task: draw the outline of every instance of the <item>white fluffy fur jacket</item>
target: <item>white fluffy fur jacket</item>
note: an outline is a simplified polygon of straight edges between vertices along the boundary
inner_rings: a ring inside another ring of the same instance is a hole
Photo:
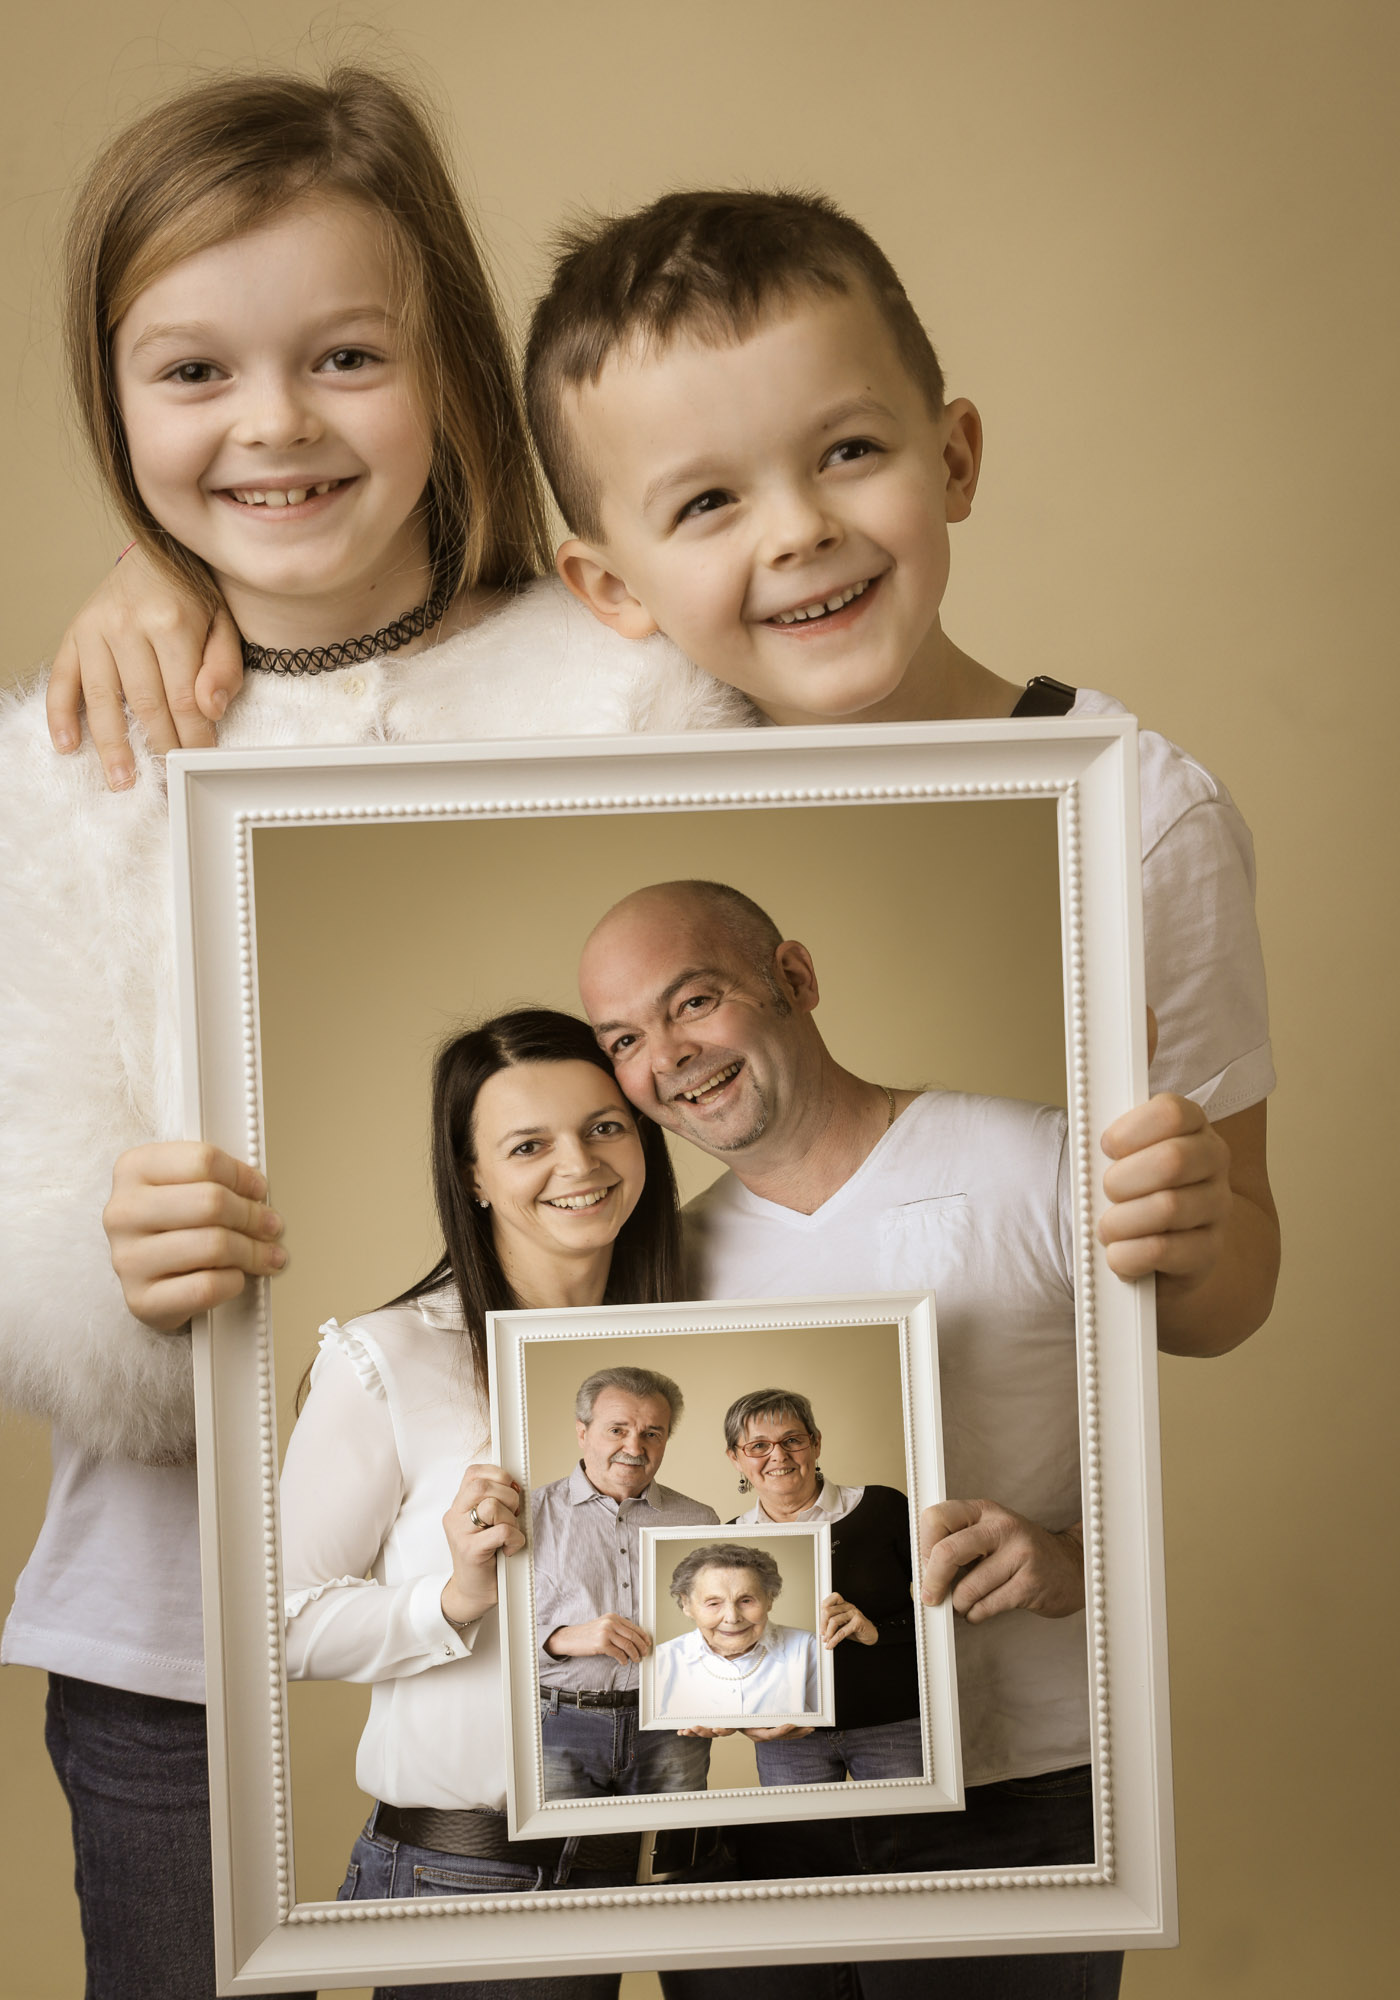
[[[189,1338],[150,1332],[126,1311],[100,1222],[116,1157],[128,1146],[180,1135],[167,813],[162,765],[138,748],[136,785],[123,795],[109,793],[93,746],[61,759],[48,744],[41,683],[0,700],[0,1272],[0,1392],[13,1406],[51,1420],[90,1453],[172,1465],[193,1457],[193,1408]],[[312,679],[252,675],[220,730],[225,746],[314,745],[704,729],[752,722],[747,703],[697,670],[663,639],[632,645],[601,626],[557,585],[541,583],[469,632],[404,661],[392,658]]]

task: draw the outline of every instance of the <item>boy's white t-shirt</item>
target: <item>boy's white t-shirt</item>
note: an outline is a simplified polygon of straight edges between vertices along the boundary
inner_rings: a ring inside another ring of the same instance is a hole
[[[223,741],[362,742],[735,725],[742,718],[719,689],[657,640],[649,676],[629,669],[641,651],[611,637],[558,587],[539,586],[478,631],[409,662],[377,661],[320,689],[301,683],[277,690],[282,706],[266,729],[250,726],[254,709],[270,714],[269,690],[250,687],[231,711]],[[54,1476],[41,1535],[20,1578],[0,1643],[0,1661],[66,1673],[118,1689],[195,1702],[205,1698],[195,1473],[93,1455],[57,1428],[53,1438]],[[1262,963],[1253,911],[1253,856],[1248,830],[1222,785],[1168,740],[1146,730],[1140,736],[1149,1001],[1157,1008],[1162,1040],[1151,1087],[1181,1090],[1218,1118],[1265,1097],[1273,1086]],[[90,755],[49,761],[41,691],[22,696],[9,721],[35,739],[22,783],[11,786],[8,807],[25,842],[75,845],[71,798]],[[112,878],[133,901],[163,891],[165,855],[142,852],[142,868]],[[1081,689],[1072,712],[1079,717],[1127,712],[1111,697]],[[64,1069],[63,1017],[42,1023],[42,1039]],[[152,1136],[150,1126],[103,1147],[98,1165],[105,1177],[120,1146]],[[89,774],[92,812],[105,816],[109,800],[99,773]],[[73,1015],[73,1048],[95,1040],[92,1021]],[[163,838],[164,807],[152,815],[148,847]],[[41,1299],[48,1271],[35,1263],[33,1297]],[[142,784],[154,783],[154,765],[141,757]],[[562,690],[573,690],[574,713],[561,713]],[[49,1257],[55,1276],[67,1261]]]
[[[1016,1101],[930,1090],[905,1109],[850,1180],[811,1216],[762,1200],[728,1172],[685,1209],[687,1277],[692,1296],[744,1298],[932,1290],[936,1293],[940,1384],[948,1490],[955,1497],[992,1499],[1052,1530],[1073,1526],[1081,1517],[1071,1201],[1064,1112]],[[974,1627],[958,1621],[956,1643],[965,1780],[981,1784],[1083,1764],[1090,1749],[1085,1617],[1050,1620],[1015,1611]],[[837,1437],[836,1413],[817,1411],[829,1455]],[[830,1466],[835,1479],[860,1478],[865,1469],[841,1464],[838,1451]]]
[[[1264,966],[1255,913],[1255,861],[1249,829],[1225,787],[1185,751],[1154,730],[1139,731],[1146,992],[1158,1022],[1158,1052],[1150,1071],[1150,1089],[1190,1096],[1215,1122],[1265,1099],[1274,1087]],[[1070,714],[1081,719],[1129,713],[1121,702],[1094,690],[1079,690]]]

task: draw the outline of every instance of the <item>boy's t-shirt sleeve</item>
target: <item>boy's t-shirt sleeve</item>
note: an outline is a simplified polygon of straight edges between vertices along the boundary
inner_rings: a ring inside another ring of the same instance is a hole
[[[1139,736],[1142,824],[1146,989],[1158,1023],[1158,1048],[1149,1074],[1152,1092],[1172,1091],[1192,1098],[1215,1121],[1265,1099],[1274,1086],[1264,967],[1255,911],[1255,865],[1250,832],[1224,785],[1194,759],[1156,731],[1142,730]],[[1080,690],[1073,712],[1077,717],[1125,713],[1121,703],[1090,690]]]

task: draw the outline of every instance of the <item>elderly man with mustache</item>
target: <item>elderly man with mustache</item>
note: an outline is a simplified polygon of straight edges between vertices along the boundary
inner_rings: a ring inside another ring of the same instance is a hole
[[[584,1380],[574,1403],[581,1458],[573,1473],[534,1491],[532,1511],[546,1794],[553,1798],[706,1789],[709,1743],[660,1731],[638,1732],[639,1663],[652,1644],[638,1623],[641,1526],[713,1526],[719,1519],[713,1509],[661,1485],[656,1479],[671,1432],[683,1411],[683,1394],[671,1379],[652,1370],[614,1366]]]

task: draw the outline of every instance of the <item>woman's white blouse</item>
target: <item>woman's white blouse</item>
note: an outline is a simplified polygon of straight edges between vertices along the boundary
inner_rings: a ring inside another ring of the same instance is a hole
[[[748,1717],[812,1714],[820,1710],[818,1643],[813,1632],[782,1626],[770,1621],[758,1646],[737,1660],[713,1653],[697,1629],[656,1647],[654,1695],[656,1716],[685,1717],[740,1715]]]
[[[504,1740],[497,1613],[491,1610],[462,1637],[443,1618],[439,1600],[452,1568],[442,1521],[468,1465],[490,1456],[486,1406],[472,1385],[469,1351],[455,1312],[435,1298],[324,1326],[307,1401],[288,1444],[280,1489],[288,1676],[372,1683],[371,1708],[356,1758],[356,1781],[367,1794],[399,1806],[505,1808]]]

